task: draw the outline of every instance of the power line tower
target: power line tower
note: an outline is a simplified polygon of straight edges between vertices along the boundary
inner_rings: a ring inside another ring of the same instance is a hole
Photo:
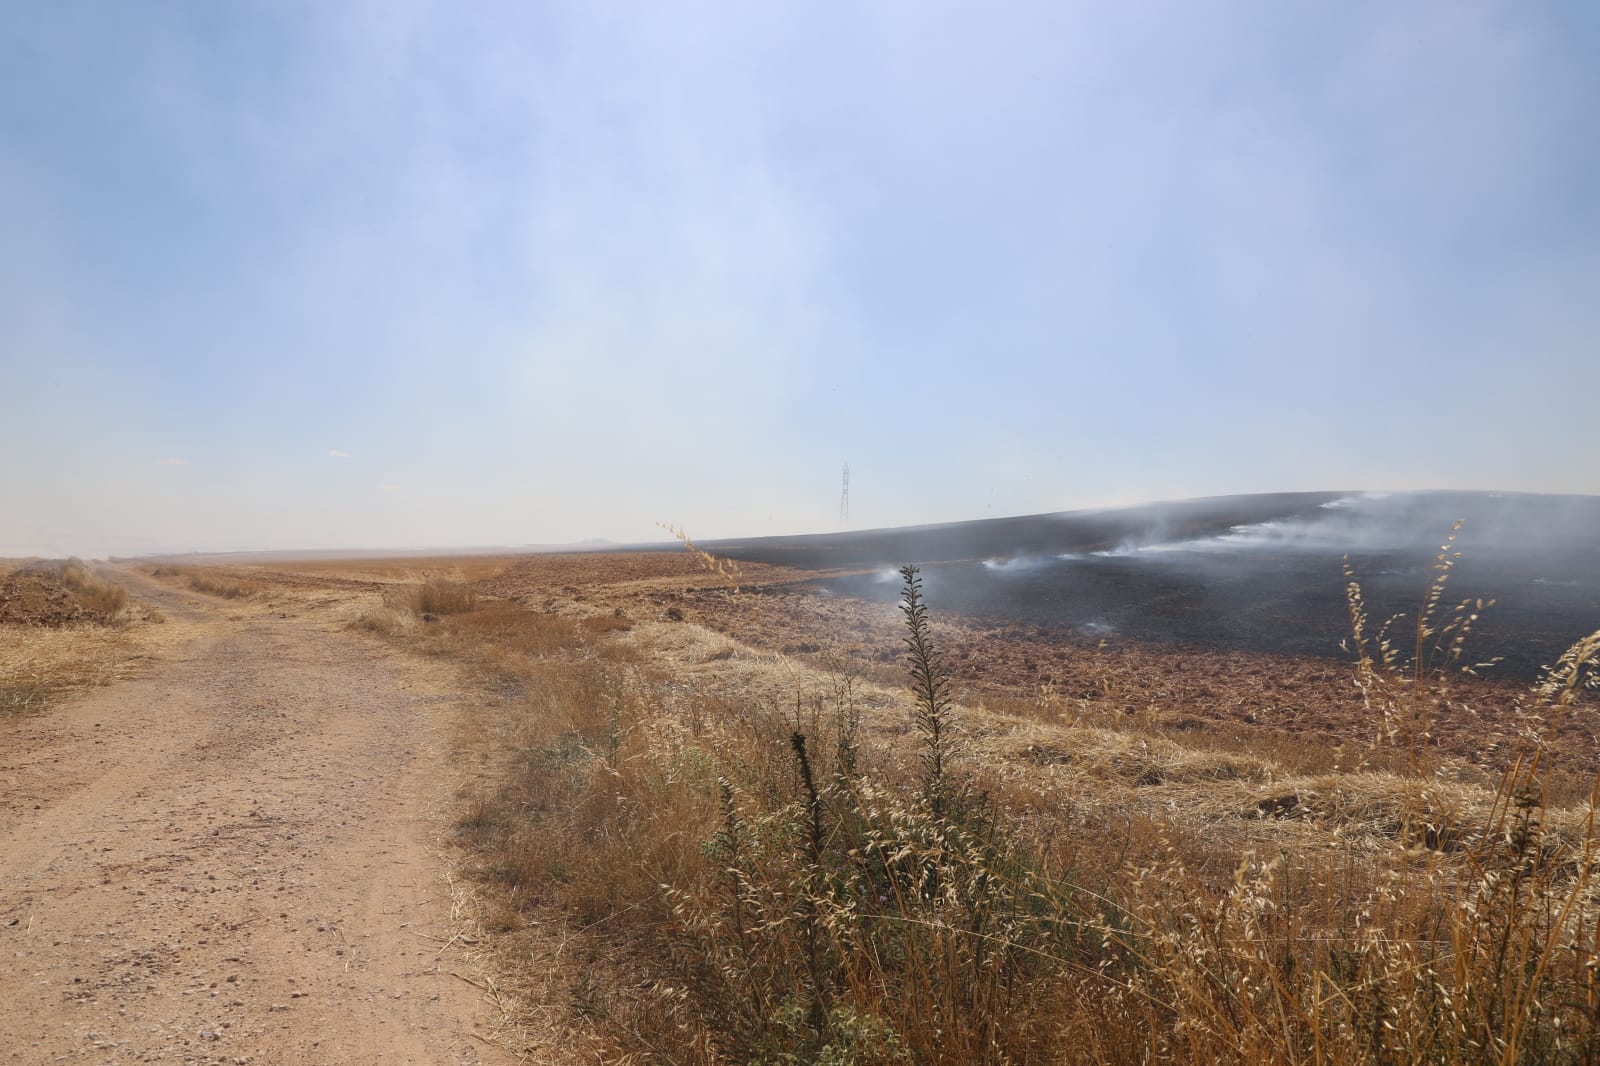
[[[847,528],[849,520],[849,487],[850,475],[848,462],[844,462],[842,473],[841,494],[840,501],[839,526],[841,531]]]

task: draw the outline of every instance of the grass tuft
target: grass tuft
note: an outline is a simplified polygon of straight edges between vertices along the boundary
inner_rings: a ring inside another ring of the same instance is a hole
[[[433,576],[407,589],[405,602],[416,614],[441,615],[459,614],[471,611],[477,606],[477,596],[471,586],[445,577]]]

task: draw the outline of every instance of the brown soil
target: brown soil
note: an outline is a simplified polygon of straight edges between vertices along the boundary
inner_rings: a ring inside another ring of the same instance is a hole
[[[435,852],[451,787],[446,730],[453,700],[447,678],[374,643],[288,615],[171,591],[126,571],[120,577],[137,597],[202,634],[178,654],[125,681],[43,714],[0,723],[0,941],[8,964],[0,974],[0,1061],[24,1063],[147,1061],[255,1063],[493,1063],[511,1060],[490,1041],[501,1018],[475,986],[482,981],[465,958],[444,864]]]
[[[60,579],[59,572],[47,564],[27,564],[0,577],[0,625],[20,625],[56,628],[79,622],[102,622],[107,620],[104,614],[81,602]]]

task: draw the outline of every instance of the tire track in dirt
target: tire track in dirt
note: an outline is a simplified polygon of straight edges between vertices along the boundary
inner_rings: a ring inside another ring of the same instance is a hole
[[[512,1060],[485,1040],[499,1016],[465,980],[469,965],[449,951],[451,906],[441,861],[432,852],[449,796],[446,702],[417,666],[369,642],[301,620],[211,602],[123,573],[134,594],[201,632],[180,657],[44,715],[0,726],[0,1045],[0,1062],[496,1063]]]

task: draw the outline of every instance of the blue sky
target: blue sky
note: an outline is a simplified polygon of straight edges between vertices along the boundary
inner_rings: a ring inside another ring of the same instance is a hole
[[[833,4],[21,3],[0,9],[0,501],[0,554],[325,546],[403,546],[653,539],[662,520],[704,537],[835,529],[841,463],[850,462],[852,526],[880,526],[1277,489],[1488,488],[1600,493],[1600,7],[1590,4]]]

